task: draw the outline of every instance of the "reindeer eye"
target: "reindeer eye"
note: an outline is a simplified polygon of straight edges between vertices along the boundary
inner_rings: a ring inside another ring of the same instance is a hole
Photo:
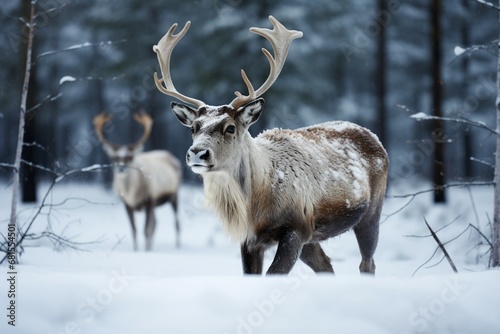
[[[191,128],[191,130],[192,134],[196,134],[199,130],[200,128],[200,124],[198,122],[194,122]]]
[[[226,129],[226,133],[234,134],[236,130],[236,127],[233,125],[229,125]]]

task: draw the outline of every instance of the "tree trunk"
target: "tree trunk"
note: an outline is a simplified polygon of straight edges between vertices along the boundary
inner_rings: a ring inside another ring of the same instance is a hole
[[[37,182],[36,184],[37,170],[35,167],[22,163],[21,166],[20,179],[22,199],[22,203],[37,203]],[[36,126],[35,125],[35,117],[30,117],[34,115],[27,115],[25,121],[25,129],[23,143],[32,143],[36,142],[35,137]],[[35,162],[36,146],[24,146],[22,153],[22,161],[33,163]],[[27,106],[33,105],[28,102]],[[28,97],[28,101],[29,101],[33,100]],[[30,94],[28,95],[32,96],[34,95]]]
[[[377,41],[377,59],[376,84],[378,127],[377,133],[381,142],[387,147],[386,128],[385,124],[386,120],[386,102],[385,104],[386,91],[386,24],[380,24],[380,32]],[[378,5],[378,13],[386,13],[387,9],[386,8],[385,0],[378,0],[377,7]]]
[[[496,147],[495,166],[494,181],[495,185],[494,196],[494,210],[493,231],[492,242],[493,246],[492,253],[492,267],[500,267],[500,136],[497,135],[496,140]],[[498,57],[497,76],[497,94],[496,105],[497,119],[496,130],[500,132],[500,56]],[[500,21],[500,12],[499,14],[499,23]],[[499,1],[500,6],[500,0]]]
[[[440,26],[441,4],[441,0],[431,0],[431,9],[432,39],[432,81],[433,85],[432,90],[432,107],[434,116],[438,117],[442,117],[442,94],[443,96],[441,69],[441,30]],[[446,202],[445,190],[443,186],[445,185],[444,144],[444,127],[442,121],[434,120],[434,127],[432,135],[435,142],[434,163],[434,168],[433,175],[435,191],[434,192],[434,203],[442,203]]]
[[[20,174],[21,177],[20,182],[21,186],[22,202],[27,203],[33,203],[37,201],[36,170],[34,167],[21,163]],[[35,116],[23,114],[20,116],[25,117],[25,128],[23,140],[23,143],[31,143],[36,142],[35,135]],[[35,69],[30,69],[31,72],[28,81],[27,94],[25,104],[25,111],[34,105],[34,100],[36,88],[36,84],[35,80],[31,80],[35,75],[34,73]],[[21,160],[34,163],[35,161],[36,146],[25,146],[22,150]],[[30,0],[22,0],[23,15],[27,20],[30,16],[30,12],[32,5]],[[33,40],[30,44],[24,47],[33,49]],[[24,49],[22,55],[28,57],[28,51]],[[26,64],[31,58],[29,59],[24,59]],[[34,50],[29,50],[30,55]],[[33,30],[34,26],[28,29]]]
[[[22,155],[25,126],[26,106],[31,70],[32,49],[35,25],[35,4],[31,5],[29,17],[28,37],[25,68],[20,107],[20,113],[18,131],[18,135],[14,165],[14,172],[12,186],[12,191],[11,212],[9,226],[13,226],[15,231],[18,231],[17,212],[18,192],[20,176],[21,157]],[[17,263],[17,233],[16,233],[13,241],[16,246],[11,256],[14,256],[14,262]],[[11,250],[9,247],[9,253]]]
[[[462,134],[464,149],[464,158],[463,162],[464,166],[464,176],[466,180],[472,180],[473,176],[473,163],[471,159],[473,152],[472,136],[467,126],[462,127]],[[462,81],[463,85],[463,96],[469,96],[469,87],[470,57],[464,55],[461,59],[461,70],[463,77]],[[469,16],[466,14],[462,16],[461,33],[461,42],[464,47],[470,45],[469,31],[470,27],[469,22]],[[462,0],[463,11],[465,13],[469,13],[469,0]]]

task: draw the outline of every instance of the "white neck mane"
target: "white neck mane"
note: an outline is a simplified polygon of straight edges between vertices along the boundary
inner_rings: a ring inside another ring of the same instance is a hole
[[[248,231],[247,203],[241,187],[232,176],[225,172],[211,172],[204,175],[204,184],[206,200],[207,204],[214,209],[219,218],[222,220],[224,229],[227,235],[235,241],[240,242],[244,241],[247,237]]]
[[[250,216],[248,215],[249,205],[249,198],[252,192],[252,183],[261,178],[257,174],[262,173],[265,168],[266,163],[264,155],[254,143],[252,137],[248,134],[243,143],[244,151],[243,149],[241,160],[237,161],[233,170],[231,171],[209,172],[203,175],[206,202],[213,209],[222,221],[225,232],[229,237],[235,241],[241,242],[246,239],[250,231]],[[242,162],[243,170],[239,170]],[[240,173],[244,174],[243,178]]]

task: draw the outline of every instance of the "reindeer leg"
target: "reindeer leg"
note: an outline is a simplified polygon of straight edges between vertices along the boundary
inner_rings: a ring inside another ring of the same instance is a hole
[[[176,240],[176,247],[179,248],[180,248],[181,244],[180,237],[180,225],[178,217],[178,200],[177,195],[178,194],[174,195],[171,202],[174,213],[175,219]]]
[[[261,246],[257,246],[251,247],[246,240],[241,245],[241,256],[244,274],[262,274],[263,266],[263,259],[264,251]]]
[[[146,250],[149,251],[152,249],[152,240],[155,229],[156,222],[154,214],[154,205],[153,203],[150,203],[146,204],[146,221],[145,228],[146,246]]]
[[[296,231],[291,229],[287,229],[281,236],[279,242],[276,254],[272,263],[267,272],[267,274],[288,274],[291,270],[295,264],[301,252],[303,245],[302,239]]]
[[[325,254],[319,243],[310,243],[304,245],[301,252],[300,259],[316,272],[329,272],[334,273],[332,266],[330,262],[330,258]]]
[[[379,205],[372,216],[363,217],[361,220],[353,229],[355,233],[362,258],[359,268],[361,273],[365,273],[374,274],[376,267],[373,258],[377,245],[379,232],[379,221],[382,205]]]
[[[137,251],[138,249],[136,233],[137,234],[134,218],[134,209],[125,204],[126,209],[129,219],[131,226],[133,242],[134,251]]]

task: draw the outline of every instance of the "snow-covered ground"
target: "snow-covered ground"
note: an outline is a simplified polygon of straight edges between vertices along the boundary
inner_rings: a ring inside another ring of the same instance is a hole
[[[5,264],[0,267],[0,307],[2,311],[0,333],[204,333],[288,333],[455,333],[500,333],[500,270],[487,270],[487,246],[477,246],[482,240],[477,232],[470,229],[448,244],[447,248],[460,274],[454,274],[439,250],[430,262],[418,270],[434,253],[437,244],[430,238],[415,237],[430,235],[424,224],[424,216],[435,231],[454,221],[437,234],[444,242],[458,236],[471,222],[489,236],[488,217],[492,216],[493,188],[450,189],[448,205],[433,206],[430,194],[420,195],[403,209],[409,199],[387,199],[376,257],[377,273],[374,278],[358,274],[359,254],[352,231],[325,243],[323,248],[332,259],[336,275],[315,275],[303,263],[298,263],[290,275],[282,277],[246,277],[241,274],[239,247],[225,237],[215,217],[203,207],[203,189],[193,186],[184,186],[181,191],[180,214],[182,225],[182,247],[176,250],[171,208],[167,205],[158,209],[154,251],[145,253],[142,232],[139,241],[141,251],[133,253],[129,227],[124,209],[112,192],[95,185],[63,183],[57,185],[47,200],[51,205],[43,209],[33,228],[33,232],[50,231],[75,241],[92,243],[78,245],[84,252],[61,248],[46,239],[28,242],[17,269],[16,304],[16,327],[8,326],[8,276]],[[9,213],[10,189],[4,185],[0,194],[0,232],[6,233]],[[21,206],[20,221],[26,223],[36,210],[32,207]],[[392,194],[412,192],[417,188],[391,189]],[[272,260],[273,251],[266,254],[266,269]],[[138,228],[143,231],[143,215],[138,215]]]

